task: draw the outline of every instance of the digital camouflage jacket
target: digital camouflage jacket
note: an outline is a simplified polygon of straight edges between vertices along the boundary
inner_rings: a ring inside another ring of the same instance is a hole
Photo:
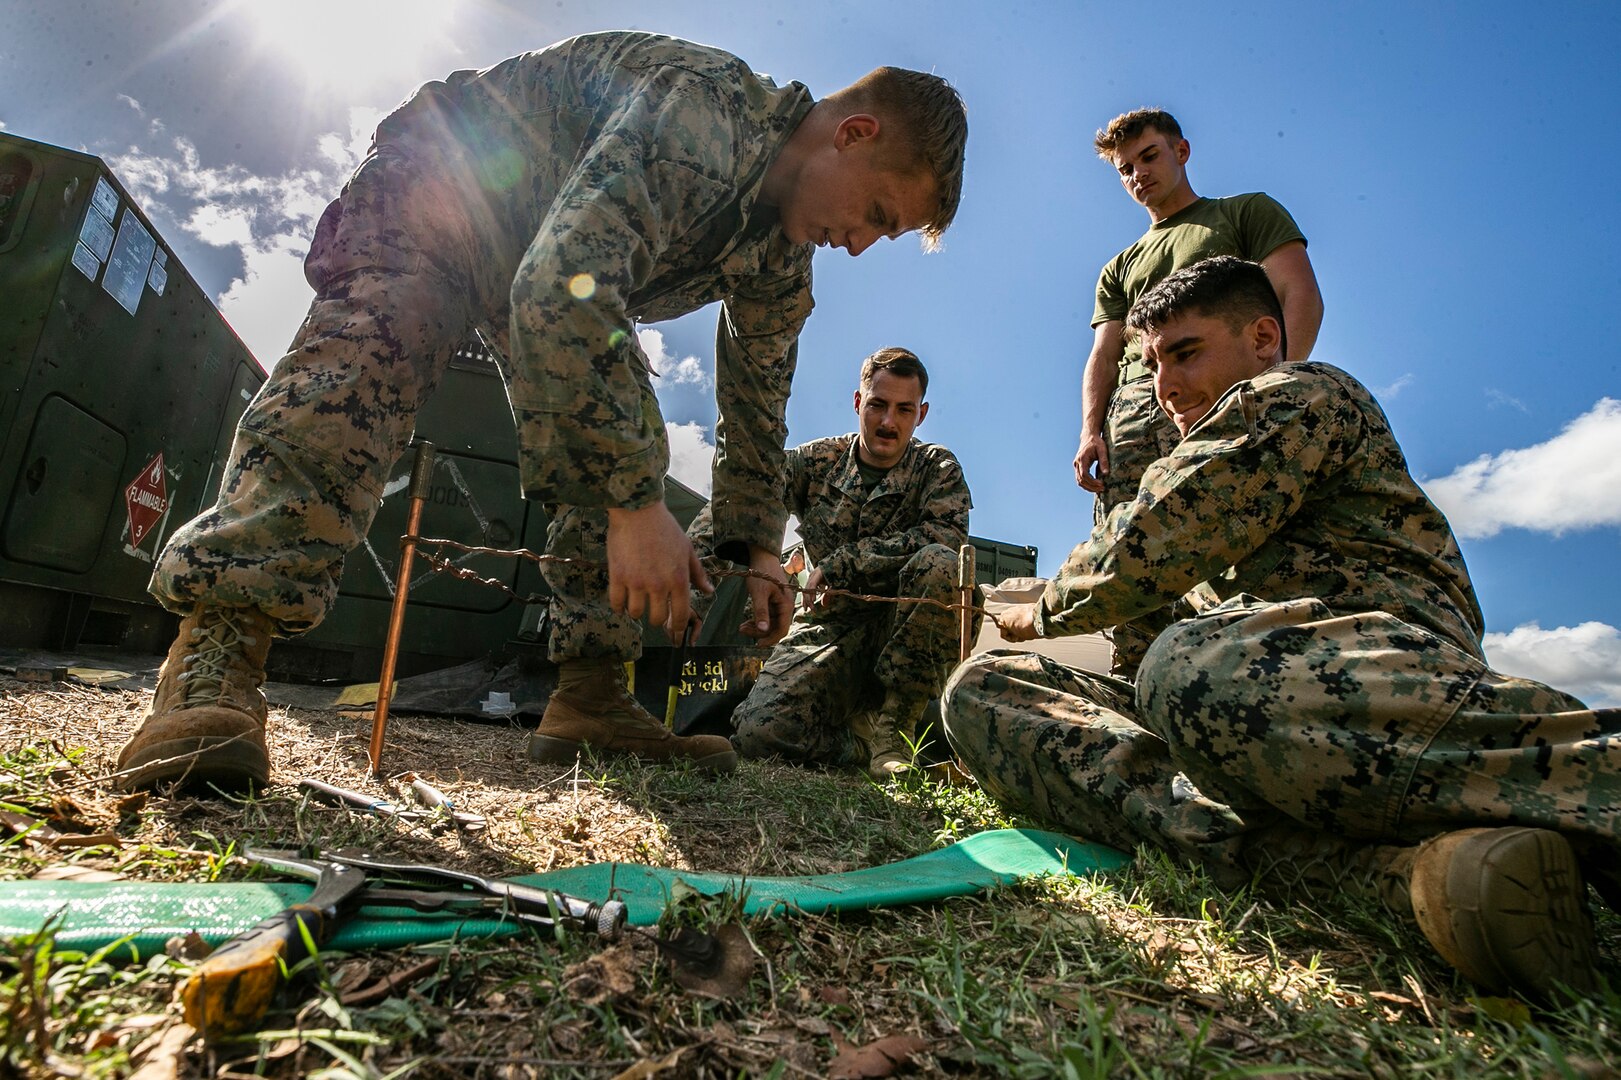
[[[1316,597],[1338,615],[1379,610],[1433,631],[1480,659],[1483,617],[1458,546],[1445,518],[1413,480],[1384,414],[1370,393],[1354,377],[1326,363],[1283,364],[1232,388],[1173,450],[1148,468],[1136,499],[1116,507],[1085,543],[1075,548],[1047,589],[1039,608],[1038,629],[1047,636],[1084,633],[1111,626],[1164,606],[1198,587],[1195,604],[1245,593],[1269,602]]]
[[[641,508],[660,499],[669,456],[665,431],[633,320],[664,320],[719,300],[715,511],[722,538],[771,546],[780,535],[784,409],[796,360],[796,338],[811,309],[811,246],[788,244],[773,209],[758,203],[765,172],[814,102],[797,82],[779,87],[728,53],[655,34],[614,32],[586,35],[425,85],[378,126],[375,151],[406,155],[444,198],[459,227],[447,232],[489,318],[483,328],[507,359],[510,396],[526,449],[522,481],[528,496],[552,504]]]
[[[890,469],[868,495],[864,490],[857,460],[857,435],[853,433],[810,441],[787,451],[785,498],[788,512],[797,516],[808,560],[822,570],[827,584],[844,590],[896,596],[901,567],[924,546],[937,543],[955,550],[967,542],[971,497],[961,466],[949,449],[914,439],[902,459]]]

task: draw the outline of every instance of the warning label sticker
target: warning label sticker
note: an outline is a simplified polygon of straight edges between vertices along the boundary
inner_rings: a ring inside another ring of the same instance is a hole
[[[95,280],[100,271],[101,263],[94,253],[81,242],[76,242],[71,262],[91,281]]]
[[[104,288],[132,315],[136,314],[156,246],[155,239],[127,209],[122,218],[102,282]]]
[[[135,478],[125,489],[131,547],[138,547],[168,510],[168,504],[162,456],[160,452]]]

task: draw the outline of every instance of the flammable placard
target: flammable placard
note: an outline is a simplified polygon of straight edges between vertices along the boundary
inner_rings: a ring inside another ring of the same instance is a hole
[[[162,452],[147,464],[125,490],[131,547],[138,547],[154,526],[161,520],[168,507]]]

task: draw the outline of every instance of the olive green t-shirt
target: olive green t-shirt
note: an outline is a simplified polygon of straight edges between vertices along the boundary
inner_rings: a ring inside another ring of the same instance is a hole
[[[872,465],[861,459],[858,451],[856,458],[856,462],[864,495],[870,496],[877,486],[888,474],[892,470]]]
[[[1097,283],[1093,328],[1110,321],[1124,321],[1131,306],[1140,295],[1172,273],[1206,258],[1225,254],[1259,262],[1285,243],[1306,240],[1285,207],[1264,193],[1252,193],[1220,198],[1201,198],[1165,220],[1152,225],[1141,238],[1105,265]],[[1122,382],[1141,373],[1125,370],[1140,367],[1140,347],[1128,340],[1122,362]]]

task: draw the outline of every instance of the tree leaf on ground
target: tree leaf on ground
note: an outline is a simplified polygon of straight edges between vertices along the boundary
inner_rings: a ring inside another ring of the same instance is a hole
[[[647,1058],[614,1075],[613,1080],[642,1080],[655,1076],[676,1066],[687,1047],[680,1047],[659,1059]]]
[[[635,987],[635,957],[629,942],[622,942],[565,969],[562,990],[584,1005],[599,1005],[613,998],[628,995]]]
[[[183,1074],[185,1062],[184,1047],[198,1033],[189,1024],[178,1023],[164,1032],[153,1045],[141,1054],[141,1065],[130,1075],[130,1080],[174,1080]]]
[[[338,995],[341,1004],[352,1007],[370,1006],[390,997],[437,971],[441,963],[441,957],[432,957],[369,982],[363,977],[351,987],[340,989]]]
[[[828,1069],[829,1080],[858,1080],[891,1076],[908,1063],[913,1055],[928,1050],[932,1041],[920,1037],[907,1035],[889,1035],[862,1046],[843,1042],[835,1036],[835,1043],[841,1047]]]
[[[69,863],[47,865],[32,876],[32,880],[41,881],[60,881],[105,882],[126,880],[126,875],[115,871]]]
[[[192,962],[200,960],[209,955],[213,948],[194,930],[182,935],[176,935],[165,942],[165,954],[172,958]]]
[[[964,770],[956,760],[947,760],[927,766],[925,771],[931,781],[948,786],[971,786],[977,783],[971,774]]]
[[[1527,1027],[1531,1022],[1531,1011],[1523,1001],[1512,998],[1484,996],[1476,999],[1477,1007],[1483,1015],[1521,1030]]]

